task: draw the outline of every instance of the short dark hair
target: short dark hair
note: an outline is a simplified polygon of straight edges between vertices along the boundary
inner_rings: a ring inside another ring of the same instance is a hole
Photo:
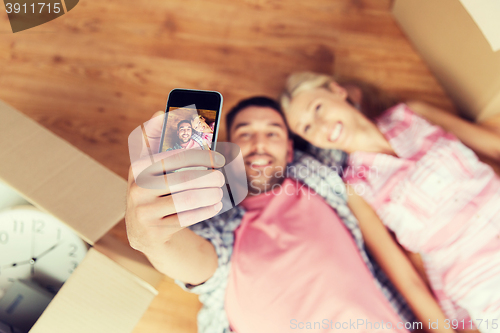
[[[255,96],[242,100],[231,109],[226,116],[227,139],[230,140],[230,133],[231,127],[237,114],[243,110],[249,107],[268,107],[274,110],[279,113],[283,120],[285,124],[287,132],[289,138],[291,138],[291,133],[288,126],[285,116],[279,103],[275,100],[265,96]]]
[[[179,129],[182,123],[188,123],[191,127],[192,129],[192,126],[190,120],[184,119],[185,120],[181,120],[178,124],[177,127],[177,131],[179,131]]]

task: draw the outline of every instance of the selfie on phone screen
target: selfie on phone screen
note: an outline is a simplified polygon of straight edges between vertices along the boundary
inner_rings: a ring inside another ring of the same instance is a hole
[[[170,107],[168,114],[168,118],[166,121],[166,129],[162,144],[161,152],[166,151],[180,149],[196,149],[211,150],[213,138],[216,116],[216,110],[199,110],[188,108],[180,108]]]
[[[162,138],[160,152],[182,149],[193,149],[212,150],[216,141],[216,133],[218,120],[221,104],[220,94],[214,92],[174,89],[169,96],[166,113]]]

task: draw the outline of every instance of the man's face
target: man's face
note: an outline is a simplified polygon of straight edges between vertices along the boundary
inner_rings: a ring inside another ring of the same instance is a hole
[[[177,131],[178,137],[181,143],[186,143],[191,139],[192,133],[192,128],[190,124],[188,123],[182,123]]]
[[[293,160],[292,142],[289,138],[285,122],[279,113],[272,108],[251,106],[246,108],[238,113],[230,129],[231,142],[237,144],[240,148],[244,159],[246,171],[249,183],[249,195],[256,195],[272,189],[273,185],[281,183],[286,174],[286,165]]]

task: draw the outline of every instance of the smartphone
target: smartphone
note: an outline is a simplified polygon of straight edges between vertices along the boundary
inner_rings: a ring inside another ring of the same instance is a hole
[[[159,152],[184,149],[193,149],[216,150],[223,98],[220,92],[185,89],[174,89],[169,93],[160,144]],[[248,189],[244,163],[240,149],[237,145],[229,143],[221,143],[217,148],[219,153],[223,154],[226,159],[226,165],[218,170],[225,176],[225,186],[222,187],[223,195],[222,201],[223,207],[219,213],[227,211],[242,201],[248,193]],[[194,166],[179,169],[168,173],[189,170],[206,170],[207,167]]]
[[[192,149],[215,150],[218,134],[223,98],[219,92],[187,89],[173,89],[169,94],[167,102],[159,152],[181,149]]]

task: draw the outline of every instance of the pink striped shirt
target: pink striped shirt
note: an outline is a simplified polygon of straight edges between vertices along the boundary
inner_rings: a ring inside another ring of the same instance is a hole
[[[500,179],[489,166],[479,161],[476,155],[453,135],[436,126],[432,125],[412,112],[405,104],[399,104],[385,112],[377,121],[377,126],[389,142],[398,157],[378,153],[356,152],[351,154],[344,178],[376,211],[385,225],[395,233],[399,243],[409,251],[421,254],[433,290],[443,310],[450,319],[468,320],[469,315],[478,324],[479,319],[500,319]],[[487,327],[484,322],[478,327],[481,332],[495,332],[491,324]],[[471,328],[469,322],[465,328]]]

